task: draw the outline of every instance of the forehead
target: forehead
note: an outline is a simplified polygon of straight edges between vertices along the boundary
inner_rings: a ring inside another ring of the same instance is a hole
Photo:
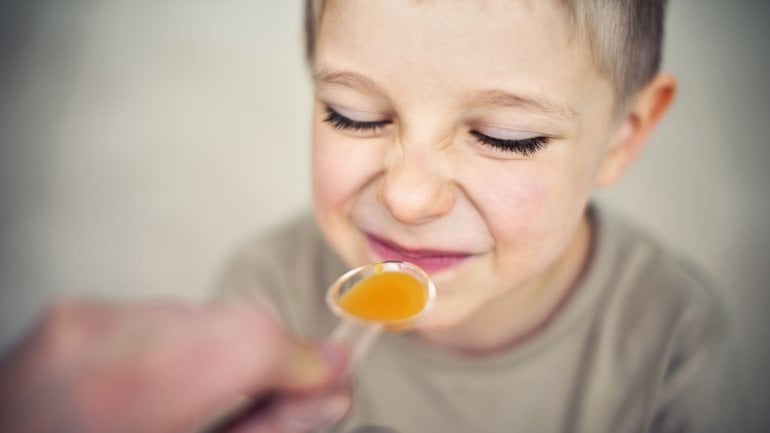
[[[316,58],[316,68],[349,69],[362,73],[386,87],[409,87],[412,99],[421,95],[432,99],[437,91],[443,95],[452,90],[473,91],[495,88],[575,99],[584,88],[586,78],[598,78],[587,42],[573,30],[569,14],[559,2],[547,0],[532,1],[520,0],[430,0],[426,1],[404,0],[337,0],[327,2],[319,27]]]

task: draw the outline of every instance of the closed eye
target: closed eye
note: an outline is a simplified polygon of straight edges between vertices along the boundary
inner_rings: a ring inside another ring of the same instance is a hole
[[[511,139],[502,139],[488,136],[476,130],[471,130],[470,134],[474,136],[479,142],[483,144],[505,152],[511,152],[520,154],[523,156],[528,156],[546,147],[551,138],[544,136],[538,136],[530,138],[513,140]]]
[[[357,132],[362,132],[375,131],[384,127],[392,123],[392,120],[366,121],[362,121],[354,120],[344,116],[327,105],[325,108],[326,114],[324,122],[328,123],[338,130],[345,130]]]

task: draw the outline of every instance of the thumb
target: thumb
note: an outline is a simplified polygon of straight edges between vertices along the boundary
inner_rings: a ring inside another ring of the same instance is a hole
[[[310,394],[302,396],[286,396],[274,399],[267,408],[254,412],[244,411],[240,417],[216,433],[302,433],[322,431],[332,426],[344,417],[351,405],[350,391],[345,386],[341,388],[320,394]]]
[[[254,397],[263,396],[266,392],[295,393],[317,389],[337,380],[346,369],[349,357],[346,349],[341,345],[326,341],[313,342],[301,339],[284,326],[269,309],[260,303],[246,303],[236,304],[224,303],[217,306],[219,313],[231,324],[223,331],[232,343],[226,346],[231,352],[227,356],[237,371],[231,371],[229,376],[241,383],[234,388],[240,393]]]
[[[291,393],[309,391],[327,386],[338,381],[344,373],[349,360],[349,355],[346,348],[338,344],[324,341],[325,342],[301,343],[290,346],[285,357],[286,361],[281,369],[276,387],[278,391]]]
[[[257,386],[249,399],[244,399],[234,405],[205,431],[220,433],[289,433],[314,431],[318,428],[331,425],[345,415],[350,404],[350,392],[342,378],[348,363],[348,353],[342,346],[328,342],[304,343],[294,341],[284,347],[285,361],[273,378],[272,392],[265,394],[263,386]]]

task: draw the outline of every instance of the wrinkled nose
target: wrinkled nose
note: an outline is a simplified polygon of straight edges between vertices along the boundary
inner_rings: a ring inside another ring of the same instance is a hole
[[[441,168],[438,155],[428,153],[406,152],[402,151],[386,169],[378,193],[378,200],[396,220],[404,224],[415,225],[426,223],[449,213],[455,202],[455,186],[450,174]]]

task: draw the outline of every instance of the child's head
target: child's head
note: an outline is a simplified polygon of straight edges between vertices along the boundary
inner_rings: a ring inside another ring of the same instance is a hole
[[[657,73],[660,65],[664,30],[664,16],[667,0],[559,0],[561,10],[572,28],[573,36],[587,39],[597,69],[613,81],[619,106],[646,85]],[[315,50],[316,33],[328,0],[305,0],[305,16],[306,54],[311,63]],[[483,0],[478,5],[483,8]]]
[[[439,289],[435,311],[424,325],[425,330],[450,328],[462,323],[480,325],[498,320],[497,307],[508,314],[516,308],[537,310],[576,279],[590,245],[584,209],[593,187],[609,185],[619,178],[668,104],[675,89],[673,79],[657,75],[661,36],[662,4],[649,0],[607,2],[591,1],[572,6],[558,1],[329,0],[309,5],[309,44],[316,98],[313,122],[313,158],[315,211],[325,235],[350,266],[389,258],[411,261],[429,270]]]

